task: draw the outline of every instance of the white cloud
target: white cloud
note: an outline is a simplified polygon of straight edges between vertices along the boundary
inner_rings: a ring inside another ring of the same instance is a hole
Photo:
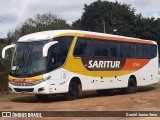
[[[4,28],[0,27],[0,32],[4,34],[5,35],[0,34],[0,37],[5,36],[6,34],[9,30],[13,30],[16,26],[18,24],[19,24],[29,17],[33,17],[35,14],[40,13],[45,13],[50,11],[62,18],[67,20],[67,22],[71,23],[76,20],[82,15],[84,4],[89,4],[95,1],[97,0],[94,0],[73,0],[0,0],[0,9],[1,7],[0,16],[0,26],[4,26],[2,27]]]
[[[155,11],[157,12],[153,12],[150,17],[159,18],[160,16],[160,12]]]
[[[160,0],[125,0],[126,2],[127,3],[132,5],[132,7],[136,9],[136,13],[140,13],[145,17],[154,17],[154,14],[160,12]],[[160,18],[160,15],[159,16]]]
[[[33,17],[35,14],[40,13],[45,13],[50,11],[62,18],[65,19],[70,23],[76,20],[81,17],[83,11],[84,5],[85,4],[89,4],[98,0],[0,0],[0,9],[1,7],[0,14],[0,37],[5,36],[8,31],[11,30],[12,30],[19,24],[29,17]],[[156,17],[156,18],[160,17],[160,0],[107,0],[110,1],[114,2],[117,1],[123,3],[131,4],[133,8],[137,9],[136,10],[136,13],[142,13],[143,16],[148,17]],[[104,1],[106,0],[102,0]]]

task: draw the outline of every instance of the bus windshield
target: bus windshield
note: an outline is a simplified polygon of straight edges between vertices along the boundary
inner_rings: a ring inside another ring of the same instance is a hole
[[[47,60],[42,55],[43,46],[49,41],[46,40],[44,41],[28,42],[21,42],[17,43],[14,54],[13,54],[11,66],[11,74],[13,74],[18,77],[18,76],[25,77],[32,76],[38,74],[39,74],[46,71],[47,64]]]
[[[18,42],[15,48],[15,50],[12,59],[10,75],[14,76],[15,77],[30,77],[43,74],[54,70],[56,69],[64,64],[67,57],[68,52],[73,39],[73,37],[71,36],[64,36],[60,37],[54,38],[50,40],[37,41],[31,42]],[[48,51],[48,55],[47,57],[43,57],[42,52],[44,45],[51,41],[57,41],[59,42],[55,44],[50,47]]]

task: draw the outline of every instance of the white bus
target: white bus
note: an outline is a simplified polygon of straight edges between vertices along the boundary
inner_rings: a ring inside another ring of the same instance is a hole
[[[54,30],[52,31],[47,31],[35,33],[23,36],[18,40],[16,44],[7,46],[3,49],[2,54],[2,58],[5,58],[5,52],[7,49],[15,47],[12,59],[11,65],[11,69],[9,75],[9,88],[10,92],[17,93],[23,93],[23,92],[35,94],[38,99],[46,98],[50,94],[65,94],[66,99],[70,100],[75,99],[80,96],[81,92],[91,90],[97,90],[98,93],[102,94],[107,92],[107,90],[119,88],[123,88],[129,93],[135,93],[138,86],[144,86],[153,84],[158,83],[158,54],[157,43],[154,41],[114,35],[92,32],[73,30]]]

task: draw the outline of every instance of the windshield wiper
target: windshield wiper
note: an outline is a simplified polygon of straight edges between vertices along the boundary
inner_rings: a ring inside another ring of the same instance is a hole
[[[19,70],[19,68],[24,68],[25,69],[26,67],[25,66],[27,66],[27,63],[29,63],[29,61],[30,59],[29,59],[31,55],[32,47],[30,44],[29,47],[26,52],[25,51],[23,51],[23,54],[21,58],[17,59],[18,61],[17,61],[17,64],[15,70],[14,70],[14,73],[16,73],[18,69]],[[27,54],[27,58],[26,59],[24,58],[25,57],[25,53],[27,52],[28,54]],[[16,55],[15,58],[17,58]],[[25,72],[25,70],[22,71]],[[17,55],[17,54],[16,54]],[[13,71],[13,70],[12,70]]]
[[[31,46],[30,44],[30,49],[28,51],[28,55],[23,66],[25,66],[28,61],[29,63],[28,59],[29,60],[31,53],[31,49],[32,51]]]
[[[16,60],[18,60],[17,63],[15,71],[14,69],[15,72],[13,73],[16,73],[18,69],[23,67],[25,63],[24,59],[25,61],[24,56],[24,51],[23,53],[23,57]],[[15,56],[14,60],[16,58]]]

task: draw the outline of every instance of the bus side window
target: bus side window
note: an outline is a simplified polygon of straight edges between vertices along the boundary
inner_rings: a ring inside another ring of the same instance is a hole
[[[91,47],[92,49],[91,44],[91,39],[87,38],[78,38],[77,42],[75,46],[74,52],[74,56],[91,56],[92,54]]]
[[[61,60],[62,56],[61,58],[61,53],[59,45],[54,45],[49,48],[48,62],[49,70],[52,70],[62,65],[62,58]]]
[[[101,50],[103,58],[104,57],[108,57],[109,56],[108,43],[107,41],[105,41],[101,42],[102,46],[101,44]]]
[[[137,44],[137,58],[147,58],[147,55],[146,50],[147,52],[146,45],[144,44]]]
[[[107,57],[108,55],[108,46],[107,41],[95,39],[94,38],[92,44],[93,42],[93,56],[98,56]]]
[[[117,56],[120,57],[125,57],[124,44],[119,42],[117,42]]]
[[[93,48],[93,56],[101,56],[101,45],[99,40],[94,39],[92,43],[93,45],[92,44]]]
[[[53,39],[54,41],[58,41],[59,46],[60,46],[61,53],[62,57],[61,55],[62,59],[62,63],[64,64],[68,53],[72,42],[74,37],[72,36],[60,36],[62,37],[58,37]]]
[[[136,44],[134,43],[125,43],[125,53],[126,57],[133,58],[137,57],[136,56],[136,52],[137,48],[136,50]]]
[[[157,46],[155,45],[147,45],[148,57],[149,58],[153,58],[157,56]]]
[[[109,47],[110,57],[117,57],[117,48],[116,43],[118,42],[110,41],[109,42]]]

